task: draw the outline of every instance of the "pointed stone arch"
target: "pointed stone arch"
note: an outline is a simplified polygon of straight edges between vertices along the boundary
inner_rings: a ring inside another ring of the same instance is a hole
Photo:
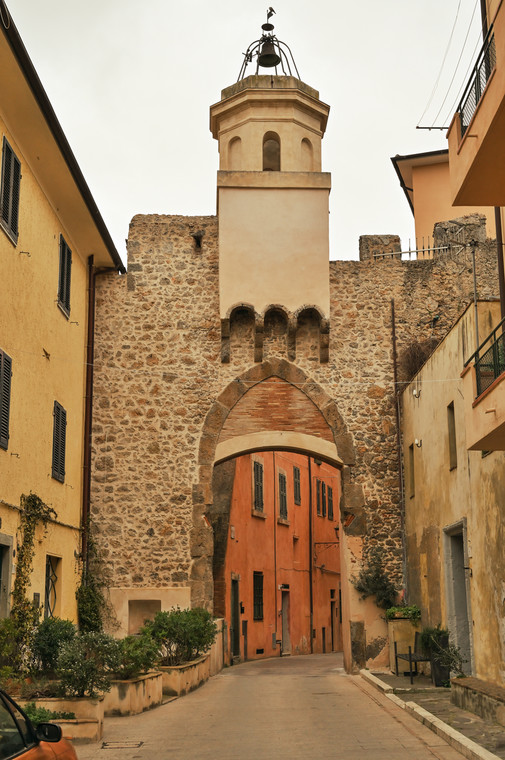
[[[248,393],[270,379],[283,382],[311,403],[327,427],[328,435],[320,438],[324,445],[333,446],[335,457],[327,456],[329,460],[337,458],[343,467],[343,483],[348,483],[347,496],[343,496],[340,508],[343,516],[351,514],[353,519],[348,524],[354,523],[356,517],[361,517],[364,501],[361,487],[351,485],[349,477],[349,467],[356,463],[352,438],[335,402],[318,383],[297,366],[283,359],[272,359],[255,365],[232,381],[220,394],[208,412],[203,427],[198,454],[199,482],[193,488],[193,526],[190,539],[192,561],[191,588],[193,605],[204,604],[206,599],[212,598],[212,573],[213,539],[211,522],[213,497],[212,490],[212,475],[221,434],[231,412]],[[278,433],[290,431],[289,425],[284,425],[284,431],[273,427],[264,429],[268,433]],[[309,444],[304,447],[309,452],[315,450]],[[235,449],[233,455],[240,453],[240,449]],[[355,524],[359,526],[362,521],[358,519]],[[247,451],[253,451],[249,444]],[[256,451],[261,448],[259,442]]]

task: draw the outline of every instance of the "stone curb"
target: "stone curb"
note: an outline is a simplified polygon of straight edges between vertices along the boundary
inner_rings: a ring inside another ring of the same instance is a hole
[[[365,670],[360,670],[361,677],[373,686],[384,693],[387,698],[406,711],[431,730],[446,741],[469,760],[501,760],[497,756],[468,738],[414,702],[406,702],[393,693],[393,688]]]

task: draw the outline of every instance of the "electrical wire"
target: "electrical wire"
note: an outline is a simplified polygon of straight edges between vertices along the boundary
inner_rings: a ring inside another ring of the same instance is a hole
[[[472,26],[473,21],[479,0],[476,0],[472,14],[465,37],[459,57],[452,77],[445,96],[439,109],[437,113],[432,122],[432,126],[436,123],[444,106],[446,102],[457,74],[458,70],[466,45]]]
[[[478,51],[482,44],[481,33],[478,32],[476,42],[466,71],[459,89],[446,118],[446,121],[450,121],[457,107],[464,89],[467,85],[469,74],[474,65],[474,61]]]
[[[427,104],[417,124],[419,126],[427,111],[432,102],[433,98],[438,86],[441,76],[447,57],[452,41],[456,25],[458,20],[461,4],[461,0],[459,0],[455,18],[449,39],[443,58],[438,75],[433,88]]]

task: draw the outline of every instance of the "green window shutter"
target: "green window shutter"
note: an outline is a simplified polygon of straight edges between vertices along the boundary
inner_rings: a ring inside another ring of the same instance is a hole
[[[60,237],[59,275],[58,290],[58,303],[60,307],[68,317],[70,314],[70,301],[71,279],[71,271],[72,255],[71,250],[61,234]]]
[[[300,475],[300,469],[294,465],[293,470],[294,496],[294,502],[297,506],[301,504],[301,498]]]
[[[0,217],[2,225],[12,239],[17,244],[18,234],[19,206],[20,191],[21,164],[4,136],[3,144],[0,201]]]
[[[318,479],[316,479],[316,510],[318,515],[322,514],[321,513],[321,481]]]
[[[328,509],[328,518],[331,520],[335,519],[334,518],[333,501],[333,488],[329,485],[327,489]]]
[[[322,512],[322,516],[325,517],[326,515],[326,485],[323,481],[321,484],[321,492]]]
[[[55,400],[53,415],[53,445],[52,468],[52,477],[60,482],[64,482],[65,474],[65,459],[66,437],[66,410]]]
[[[264,502],[263,497],[263,466],[261,462],[254,461],[254,509],[259,511],[263,511]]]
[[[263,572],[253,572],[253,620],[263,620]]]
[[[279,514],[282,519],[287,519],[288,515],[287,506],[287,496],[286,481],[286,477],[283,473],[279,473]]]
[[[2,351],[0,351],[0,447],[7,450],[8,446],[9,434],[10,400],[12,369],[12,359]]]

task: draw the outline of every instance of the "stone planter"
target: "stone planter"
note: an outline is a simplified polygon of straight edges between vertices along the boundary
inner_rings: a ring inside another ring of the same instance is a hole
[[[398,652],[404,653],[408,652],[409,645],[414,652],[415,638],[415,633],[420,631],[420,621],[413,621],[409,618],[395,618],[388,621],[389,652],[390,666],[391,672],[395,673],[394,641],[398,642],[397,643]],[[421,673],[424,663],[419,663],[419,669]],[[405,665],[405,661],[399,661],[399,667]],[[408,670],[408,662],[406,666]]]
[[[210,658],[209,654],[205,654],[204,656],[188,663],[177,666],[160,666],[159,669],[161,671],[163,679],[163,694],[174,696],[180,696],[189,692],[197,688],[203,683],[207,681],[210,675]]]
[[[99,741],[103,734],[104,710],[104,698],[103,696],[96,698],[69,698],[35,698],[18,702],[23,709],[28,702],[34,702],[38,707],[42,707],[55,712],[75,713],[76,719],[55,720],[51,721],[61,726],[64,738],[83,743]]]
[[[158,671],[153,671],[133,679],[111,681],[111,690],[104,695],[104,716],[131,715],[138,714],[161,704],[163,696],[163,680],[162,673]]]

